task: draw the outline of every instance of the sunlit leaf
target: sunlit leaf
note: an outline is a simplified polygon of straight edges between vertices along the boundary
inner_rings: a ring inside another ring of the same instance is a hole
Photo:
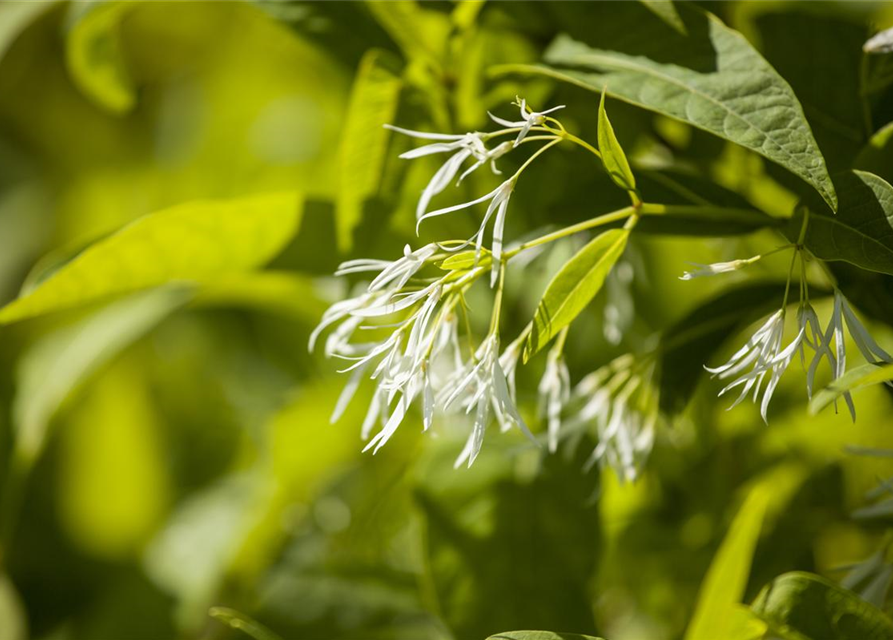
[[[490,262],[490,252],[483,248],[480,255],[474,250],[463,251],[450,256],[443,260],[439,265],[441,269],[453,271],[454,270],[464,270],[472,268],[476,264],[486,267]]]
[[[784,631],[799,639],[820,640],[833,638],[837,640],[888,640],[893,637],[893,621],[885,614],[852,592],[835,585],[819,576],[801,572],[791,572],[776,578],[762,590],[752,605],[753,612],[773,627]]]
[[[353,243],[352,232],[361,220],[363,202],[378,191],[389,139],[389,131],[382,126],[394,122],[403,82],[394,70],[399,66],[393,55],[385,51],[373,49],[364,55],[356,76],[350,98],[341,141],[339,167],[339,189],[337,201],[336,224],[339,248],[343,251],[348,251]]]
[[[60,406],[78,385],[127,346],[139,338],[187,300],[183,291],[160,289],[139,294],[113,303],[87,318],[48,334],[29,348],[23,356],[17,372],[18,384],[13,409],[13,417],[17,434],[16,447],[17,453],[28,465],[36,458],[43,447],[49,422]]]
[[[487,640],[602,640],[593,636],[573,633],[568,633],[562,632],[558,633],[549,631],[511,631],[498,633],[487,638]]]
[[[893,365],[881,365],[869,363],[850,370],[814,395],[809,404],[809,413],[816,414],[846,393],[865,386],[886,382],[893,380]]]
[[[581,23],[573,36],[560,35],[545,52],[545,66],[508,65],[493,72],[516,72],[542,74],[594,91],[608,91],[612,96],[683,121],[747,148],[781,165],[813,186],[832,207],[836,208],[837,198],[823,158],[816,144],[799,102],[788,84],[739,33],[724,25],[718,18],[687,3],[676,3],[675,7],[686,28],[685,36],[643,6],[631,2],[611,8],[610,28],[614,34],[610,41],[585,35]]]
[[[713,640],[732,637],[734,611],[743,599],[757,542],[766,508],[767,492],[757,490],[750,493],[731,525],[729,531],[712,562],[701,588],[697,605],[685,636],[686,640]]]
[[[0,638],[7,640],[25,640],[29,637],[28,632],[27,621],[20,597],[10,579],[4,574],[0,574]]]
[[[798,209],[798,214],[792,219],[787,232],[789,238],[796,240],[800,232],[805,209],[809,209],[809,219],[805,239],[806,246],[818,258],[830,261],[842,260],[867,270],[893,274],[893,187],[883,179],[873,174],[861,171],[853,171],[835,176],[840,205],[836,215],[818,198],[806,198]]]
[[[235,273],[260,266],[278,253],[295,232],[301,216],[299,197],[294,193],[275,193],[229,200],[197,201],[176,206],[143,217],[90,247],[44,281],[32,291],[0,310],[0,323],[8,323],[97,301],[109,297],[174,281],[207,281],[223,274]]]
[[[383,0],[367,0],[366,5],[379,23],[399,46],[408,60],[418,60],[437,64],[442,56],[450,23],[444,15],[425,9],[415,0],[405,0],[398,2]]]
[[[620,187],[633,192],[636,187],[635,180],[624,152],[616,136],[605,109],[605,99],[607,91],[602,91],[598,112],[598,143],[602,161],[611,179]]]
[[[136,103],[136,91],[122,51],[119,24],[124,13],[135,5],[131,3],[109,0],[95,0],[88,2],[76,2],[69,5],[65,46],[66,52],[65,61],[73,81],[84,94],[98,105],[114,113],[125,113],[133,109]]]
[[[232,628],[240,631],[255,640],[282,640],[279,636],[245,614],[230,608],[224,607],[212,607],[208,613],[211,617],[216,619]]]
[[[570,324],[598,293],[611,269],[624,251],[630,232],[625,229],[612,229],[602,233],[584,247],[560,269],[550,282],[537,308],[533,322],[533,327],[524,348],[525,361],[544,347],[561,329]]]

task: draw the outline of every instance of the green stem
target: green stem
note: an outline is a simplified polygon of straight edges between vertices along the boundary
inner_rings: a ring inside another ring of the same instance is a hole
[[[572,225],[523,243],[516,248],[506,252],[503,255],[503,259],[507,260],[517,254],[527,249],[554,241],[589,229],[625,219],[636,213],[636,208],[631,205],[622,209]]]

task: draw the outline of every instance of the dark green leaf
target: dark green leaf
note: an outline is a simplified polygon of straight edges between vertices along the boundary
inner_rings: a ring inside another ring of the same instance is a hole
[[[762,53],[791,86],[800,101],[811,128],[832,172],[848,169],[866,138],[866,122],[860,94],[860,65],[862,61],[862,45],[867,35],[865,26],[840,15],[822,15],[813,11],[799,9],[780,11],[778,6],[767,3],[768,12],[757,17],[755,25],[759,33]]]
[[[758,283],[728,290],[696,308],[664,332],[659,348],[661,355],[660,401],[662,410],[671,414],[681,412],[688,402],[704,372],[704,366],[727,339],[752,322],[781,304],[785,288],[784,283]]]
[[[602,233],[584,247],[559,270],[550,282],[536,310],[532,330],[525,345],[524,356],[525,361],[543,348],[559,331],[572,322],[598,293],[611,269],[622,254],[629,236],[629,231],[625,229],[612,229]]]
[[[788,228],[788,237],[795,242],[799,236],[805,209],[809,210],[809,218],[805,241],[807,248],[818,258],[830,261],[844,261],[870,271],[893,274],[893,187],[875,174],[859,171],[834,175],[840,202],[839,210],[836,215],[818,198],[808,197],[803,200]]]
[[[629,191],[635,191],[635,180],[624,152],[616,136],[605,109],[605,103],[606,91],[603,90],[599,105],[598,116],[598,143],[602,161],[610,177],[618,186]]]
[[[854,593],[835,585],[816,575],[800,572],[791,572],[778,577],[763,589],[752,605],[753,612],[772,626],[791,631],[808,640],[889,640],[893,637],[893,621],[881,611],[860,598]]]
[[[558,37],[545,54],[546,66],[511,65],[493,71],[542,74],[595,91],[608,90],[612,96],[683,121],[749,149],[784,167],[813,186],[832,207],[836,208],[837,198],[824,161],[796,96],[787,83],[739,33],[727,27],[717,18],[688,3],[676,3],[676,9],[686,28],[685,36],[639,4],[625,3],[611,6],[609,25],[614,35],[591,29],[594,19],[577,26],[571,37],[564,35]]]
[[[846,372],[845,374],[817,393],[812,399],[809,405],[810,414],[816,414],[846,393],[862,387],[885,382],[893,380],[893,365],[866,364]]]

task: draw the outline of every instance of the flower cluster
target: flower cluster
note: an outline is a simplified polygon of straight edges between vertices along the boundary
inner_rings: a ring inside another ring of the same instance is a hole
[[[504,231],[509,201],[522,168],[489,193],[465,203],[429,211],[432,199],[485,164],[498,176],[497,160],[523,143],[536,140],[527,134],[546,123],[547,115],[561,106],[538,114],[528,108],[525,101],[519,99],[522,121],[511,122],[490,116],[507,128],[490,133],[470,132],[459,135],[421,132],[386,125],[390,130],[430,142],[400,155],[407,160],[435,154],[450,154],[421,193],[416,210],[418,225],[428,219],[488,203],[477,232],[464,241],[426,245],[414,251],[407,245],[402,258],[392,262],[380,260],[352,260],[341,265],[335,275],[375,273],[370,283],[359,294],[330,306],[310,338],[311,350],[325,330],[332,328],[325,342],[325,355],[349,362],[343,371],[353,373],[333,412],[333,421],[340,417],[364,379],[369,378],[377,385],[361,433],[368,439],[377,423],[382,426],[365,447],[377,452],[397,430],[414,402],[420,402],[424,429],[430,428],[436,413],[460,412],[474,416],[473,427],[456,465],[473,463],[481,447],[486,428],[493,416],[503,430],[516,427],[535,441],[514,403],[514,373],[520,356],[523,334],[500,353],[499,309],[505,260]],[[489,269],[491,288],[499,285],[490,331],[475,348],[469,331],[460,337],[459,316],[466,313],[463,294]],[[468,245],[474,245],[473,260],[449,263],[450,258]],[[484,240],[491,221],[493,230],[489,251],[485,255]],[[514,140],[501,141],[488,149],[488,142],[515,133]],[[440,276],[424,278],[421,272],[439,267]],[[547,136],[549,144],[560,140],[556,135]],[[459,344],[467,339],[468,350]],[[474,161],[462,171],[468,160]]]
[[[719,392],[719,396],[740,388],[740,393],[729,409],[737,405],[751,393],[754,402],[759,401],[761,417],[768,423],[768,407],[778,383],[797,353],[806,371],[807,396],[811,399],[817,370],[823,361],[827,361],[833,382],[846,373],[846,333],[850,336],[865,360],[871,363],[891,363],[893,358],[877,344],[860,321],[839,289],[834,289],[832,313],[828,323],[823,331],[818,315],[808,300],[807,282],[801,278],[801,297],[797,315],[796,335],[786,346],[784,340],[787,294],[781,308],[769,317],[727,362],[717,367],[704,367],[716,378],[731,381]],[[683,279],[704,275],[711,275],[736,270],[759,260],[761,255],[749,259],[711,265],[700,265],[701,271],[692,274],[686,273]],[[850,392],[841,394],[854,421],[855,407]],[[795,245],[794,261],[799,257],[802,264],[805,259],[802,248]],[[807,349],[813,352],[807,366]]]

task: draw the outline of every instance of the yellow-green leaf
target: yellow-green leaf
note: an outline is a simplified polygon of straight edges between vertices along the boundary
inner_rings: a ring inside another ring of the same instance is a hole
[[[122,56],[119,24],[122,14],[135,3],[95,0],[90,2],[74,2],[69,5],[68,26],[65,42],[65,61],[70,75],[75,85],[94,103],[114,113],[122,114],[131,110],[136,102],[135,86]]]
[[[443,260],[440,265],[440,269],[452,271],[469,269],[475,266],[476,258],[478,266],[486,266],[490,264],[490,252],[483,247],[479,256],[475,250],[464,251],[450,256]]]
[[[744,596],[753,556],[767,506],[768,492],[759,488],[750,493],[734,520],[709,569],[701,588],[694,615],[686,633],[685,640],[715,640],[719,638],[732,638],[738,622],[734,613]]]
[[[185,203],[147,215],[91,246],[28,293],[0,309],[0,324],[9,323],[173,281],[208,281],[224,274],[236,273],[260,266],[276,255],[294,234],[301,218],[300,198],[296,192],[282,192],[225,200],[207,200]]]
[[[635,180],[625,154],[615,134],[605,109],[605,98],[607,92],[603,90],[599,106],[598,117],[598,143],[603,163],[608,173],[614,182],[622,188],[631,191],[635,191]]]
[[[612,229],[602,233],[584,247],[560,269],[550,282],[536,311],[531,332],[524,348],[524,361],[539,351],[563,328],[572,322],[600,290],[609,272],[623,252],[629,236],[628,229]]]
[[[438,12],[425,9],[415,0],[401,0],[397,2],[386,0],[368,0],[366,4],[375,19],[388,33],[403,52],[408,61],[421,61],[438,64],[443,55],[450,26],[448,18]]]
[[[866,364],[849,371],[816,394],[809,403],[809,412],[814,415],[842,396],[846,393],[865,386],[886,382],[893,380],[893,364],[882,365],[874,364]]]
[[[257,640],[282,640],[279,636],[267,628],[243,613],[226,607],[212,607],[209,611],[209,615],[232,628],[241,631],[248,636]]]
[[[348,108],[340,149],[339,186],[336,215],[337,240],[341,251],[348,251],[352,244],[352,232],[361,219],[363,201],[376,193],[379,186],[390,133],[382,125],[393,122],[398,105],[402,82],[394,70],[398,65],[391,53],[374,49],[367,52],[362,59],[353,87]]]

